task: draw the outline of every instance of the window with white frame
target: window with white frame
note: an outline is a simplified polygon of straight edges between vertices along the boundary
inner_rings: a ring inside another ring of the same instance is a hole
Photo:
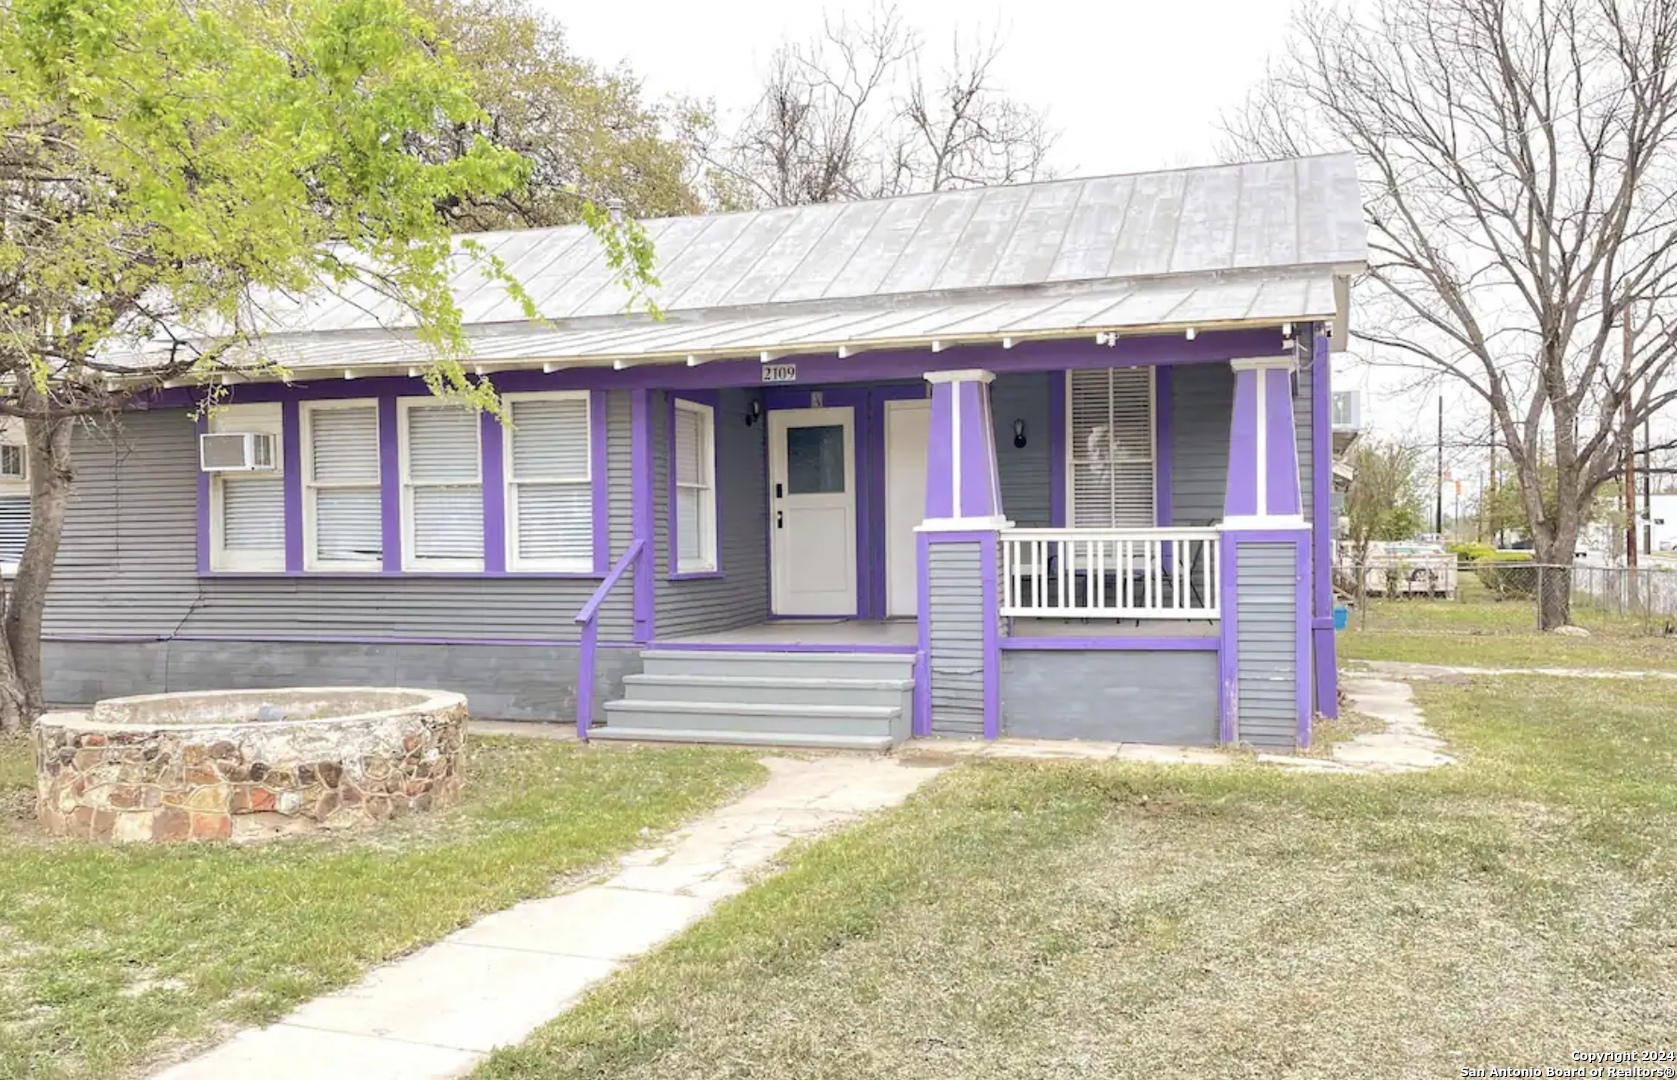
[[[1069,433],[1067,461],[1068,525],[1074,528],[1129,528],[1155,526],[1155,490],[1154,385],[1151,368],[1073,370],[1067,379]]]
[[[245,472],[212,472],[209,485],[210,562],[211,570],[270,572],[285,570],[285,521],[283,455],[276,455],[275,468]],[[281,442],[281,406],[274,404],[236,404],[214,407],[209,414],[208,429],[217,433],[270,433],[276,446]]]
[[[301,409],[304,504],[305,567],[310,570],[331,571],[379,570],[382,566],[383,545],[378,406],[374,399],[304,403]]]
[[[674,400],[672,462],[672,476],[675,493],[674,521],[675,543],[675,573],[711,572],[717,569],[717,551],[715,489],[715,412],[712,406],[679,398]]]
[[[508,569],[523,571],[591,572],[594,568],[593,508],[589,395],[584,391],[503,395],[507,423],[504,428]]]
[[[20,420],[9,418],[0,422],[0,574],[15,574],[28,534],[31,517],[31,500],[27,472],[27,454]]]
[[[400,400],[402,504],[404,534],[403,563],[406,569],[478,570],[483,568],[482,492],[480,464],[481,421],[477,412],[460,406],[430,398]]]

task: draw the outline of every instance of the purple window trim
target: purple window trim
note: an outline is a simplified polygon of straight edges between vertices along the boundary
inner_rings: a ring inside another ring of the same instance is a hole
[[[1221,649],[1220,635],[1199,637],[1090,637],[1084,638],[1062,637],[1008,637],[1000,643],[1000,650],[1009,651],[1173,651],[1213,652]]]
[[[1066,526],[1067,482],[1067,413],[1068,377],[1065,371],[1049,372],[1049,388],[1048,413],[1049,435],[1048,459],[1050,482],[1050,527],[1061,528]]]
[[[1314,605],[1316,629],[1313,645],[1314,662],[1315,708],[1326,718],[1338,717],[1337,640],[1333,631],[1331,577],[1331,373],[1330,342],[1324,327],[1316,326],[1313,331],[1312,358],[1312,493]]]
[[[1153,414],[1155,455],[1155,521],[1158,526],[1167,527],[1173,525],[1173,452],[1171,443],[1173,426],[1171,398],[1173,367],[1161,366],[1154,371],[1155,395]]]
[[[252,571],[248,570],[204,571],[196,575],[200,578],[229,580],[248,579],[326,578],[335,580],[350,579],[384,579],[384,571],[367,569],[338,571],[321,570],[307,571]],[[565,572],[561,571],[511,571],[492,575],[497,579],[522,580],[566,580],[599,581],[604,575],[590,571]],[[483,580],[487,575],[481,571],[408,570],[403,572],[402,577],[429,580]]]
[[[1291,392],[1291,373],[1280,369],[1261,371],[1261,376],[1266,380],[1265,397],[1266,416],[1260,419],[1267,427],[1267,461],[1260,466],[1266,469],[1266,506],[1259,511],[1280,516],[1301,514],[1302,506],[1296,444],[1294,402]]]
[[[1277,328],[1202,332],[1192,342],[1173,334],[1121,338],[1115,347],[1094,346],[1092,336],[1018,343],[1013,349],[982,345],[952,347],[934,355],[928,350],[885,350],[842,359],[833,354],[796,357],[800,385],[914,379],[928,371],[980,368],[1000,373],[1224,362],[1234,358],[1291,354]],[[688,389],[761,386],[761,365],[756,358],[720,360],[692,367],[679,363],[639,364],[617,372],[608,366],[576,367],[545,374],[536,369],[500,372],[493,377],[501,393],[595,388]],[[422,380],[393,376],[370,376],[353,380],[330,379],[295,383],[252,383],[238,387],[240,401],[250,402],[316,398],[360,398],[383,393],[414,395],[428,394]],[[160,391],[138,408],[190,406],[194,401],[192,387]]]
[[[929,533],[919,533],[916,537],[918,612],[918,664],[914,694],[914,717],[911,731],[915,736],[927,737],[932,734],[933,722],[931,713],[930,632]]]
[[[199,576],[205,575],[211,572],[211,523],[210,474],[200,469],[197,480],[197,507],[198,511],[196,564]],[[195,442],[201,442],[201,437],[208,432],[208,416],[200,412],[195,425]]]
[[[998,533],[986,532],[980,546],[981,572],[981,616],[983,620],[983,671],[982,675],[983,697],[984,736],[988,741],[1000,738],[1000,676],[999,641],[1000,634],[998,598]]]
[[[696,580],[725,577],[722,559],[722,511],[720,458],[721,424],[722,414],[719,391],[678,391],[666,395],[668,402],[666,422],[666,509],[668,557],[666,579],[671,581]],[[678,496],[675,453],[675,421],[678,399],[709,407],[711,411],[711,475],[713,510],[713,570],[682,572],[677,570],[679,547],[677,502]]]
[[[385,574],[402,574],[402,501],[403,487],[400,466],[399,416],[397,396],[386,391],[377,397],[378,439],[380,470],[382,529],[382,567]]]
[[[590,452],[590,473],[592,485],[592,519],[594,571],[600,575],[608,574],[612,563],[610,540],[610,478],[608,393],[603,391],[592,391],[589,398]]]
[[[302,574],[305,564],[304,534],[303,523],[304,475],[305,467],[301,447],[301,408],[297,398],[287,398],[281,402],[284,518],[285,538],[285,569],[287,573]]]
[[[651,390],[636,387],[631,393],[631,446],[632,538],[644,542],[633,570],[633,615],[635,640],[645,642],[653,640],[655,632],[655,558],[652,424],[653,418]]]
[[[507,552],[506,536],[505,431],[500,418],[488,412],[480,414],[480,445],[484,574],[492,576],[506,576]]]
[[[1219,559],[1221,568],[1220,590],[1219,665],[1219,742],[1232,745],[1238,737],[1238,669],[1237,546],[1234,534],[1224,533],[1220,539]]]

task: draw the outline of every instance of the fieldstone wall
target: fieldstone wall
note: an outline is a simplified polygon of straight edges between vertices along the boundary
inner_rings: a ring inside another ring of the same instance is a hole
[[[281,832],[350,828],[456,803],[460,799],[465,761],[466,701],[460,694],[405,690],[326,690],[181,695],[184,723],[170,723],[169,694],[101,702],[89,713],[59,713],[42,716],[35,729],[39,821],[51,833],[119,842],[161,842],[244,839]]]

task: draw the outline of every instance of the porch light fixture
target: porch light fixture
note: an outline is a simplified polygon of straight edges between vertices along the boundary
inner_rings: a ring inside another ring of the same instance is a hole
[[[749,427],[753,425],[761,418],[762,408],[760,400],[752,399],[744,420],[745,424]]]
[[[1025,425],[1023,419],[1016,419],[1013,426],[1014,436],[1014,446],[1017,448],[1023,448],[1027,445],[1027,441]]]

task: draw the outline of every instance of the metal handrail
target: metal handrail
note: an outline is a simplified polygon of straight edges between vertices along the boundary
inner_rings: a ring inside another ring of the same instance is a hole
[[[577,734],[580,739],[587,740],[591,723],[594,688],[594,671],[598,632],[598,613],[606,599],[644,549],[646,541],[643,537],[634,540],[612,568],[576,616],[574,621],[582,627],[577,684]]]

